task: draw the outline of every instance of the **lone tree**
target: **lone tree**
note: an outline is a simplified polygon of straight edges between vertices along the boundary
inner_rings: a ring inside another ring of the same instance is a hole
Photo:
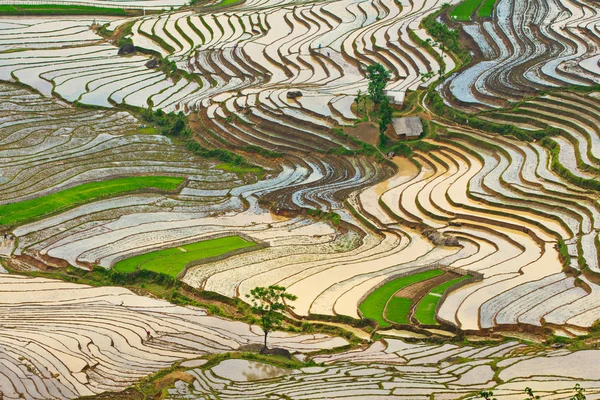
[[[270,332],[282,326],[283,316],[281,312],[285,310],[284,300],[289,300],[293,301],[297,299],[297,296],[285,292],[286,288],[276,285],[272,285],[268,287],[257,287],[251,290],[250,294],[245,295],[251,300],[253,312],[261,316],[260,325],[264,332],[264,348],[267,349],[267,337]],[[292,305],[287,307],[293,309]]]
[[[367,66],[367,79],[369,80],[368,89],[369,98],[372,100],[375,105],[379,105],[385,96],[383,92],[387,83],[391,77],[391,73],[384,66],[379,63]]]

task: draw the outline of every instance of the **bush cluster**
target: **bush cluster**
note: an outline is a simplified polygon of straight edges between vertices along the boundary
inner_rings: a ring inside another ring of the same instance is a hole
[[[423,20],[422,25],[434,39],[457,56],[463,65],[470,63],[471,59],[471,55],[467,49],[460,44],[460,34],[458,30],[451,29],[445,24],[437,21],[438,13],[436,13],[429,16]],[[447,10],[447,6],[444,6],[441,11]]]
[[[222,162],[243,167],[252,167],[253,165],[249,163],[242,157],[226,149],[208,149],[202,146],[193,139],[193,133],[187,122],[187,118],[182,112],[176,113],[166,113],[159,109],[153,111],[149,109],[143,109],[141,112],[142,119],[148,123],[151,123],[157,126],[163,135],[182,139],[189,150],[203,157],[217,159]]]

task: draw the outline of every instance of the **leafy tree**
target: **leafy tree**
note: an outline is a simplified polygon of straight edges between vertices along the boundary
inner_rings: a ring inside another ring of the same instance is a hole
[[[245,296],[251,300],[252,306],[252,311],[261,316],[259,323],[264,332],[264,347],[267,348],[267,339],[268,333],[282,326],[283,316],[281,312],[285,310],[286,306],[284,303],[285,299],[293,301],[297,299],[297,296],[285,292],[286,288],[276,285],[272,285],[268,287],[257,287],[251,290],[250,294]],[[294,307],[288,306],[292,309]]]
[[[385,96],[383,92],[387,83],[391,77],[391,73],[384,66],[379,63],[377,63],[367,67],[367,79],[369,80],[368,89],[368,93],[370,98],[373,102],[376,105],[380,104]]]
[[[388,126],[392,121],[392,116],[393,110],[390,104],[390,99],[385,95],[380,105],[379,110],[379,114],[380,118],[379,127],[380,135],[385,135]]]
[[[359,88],[356,98],[355,96],[355,98],[357,114],[361,113],[360,112],[360,102],[363,101],[365,96]]]
[[[574,387],[575,395],[568,400],[586,400],[586,396],[584,395],[585,389],[581,387],[579,383]],[[539,400],[542,398],[538,395],[535,395],[533,389],[528,387],[524,390],[528,397],[524,400]],[[493,391],[480,391],[477,397],[482,398],[486,400],[498,400],[493,397]]]
[[[581,387],[579,383],[578,382],[574,388],[574,389],[576,393],[573,397],[570,398],[570,400],[586,400],[586,396],[584,395],[585,389]]]
[[[478,397],[481,398],[482,398],[486,400],[497,400],[497,399],[493,397],[493,392],[491,391],[480,391]]]
[[[542,398],[538,395],[535,395],[533,391],[530,387],[528,387],[525,389],[525,393],[529,396],[524,400],[539,400]]]

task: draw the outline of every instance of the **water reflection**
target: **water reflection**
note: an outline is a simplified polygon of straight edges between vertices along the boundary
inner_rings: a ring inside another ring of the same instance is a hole
[[[237,359],[232,359],[224,361],[211,369],[217,375],[221,377],[235,381],[255,381],[273,378],[285,375],[292,374],[292,370],[282,368],[259,362]]]

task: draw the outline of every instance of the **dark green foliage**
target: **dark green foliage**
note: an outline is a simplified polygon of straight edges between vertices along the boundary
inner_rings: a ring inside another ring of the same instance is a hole
[[[334,212],[325,212],[319,209],[313,210],[315,209],[307,209],[307,214],[316,218],[321,219],[328,220],[332,222],[335,226],[339,225],[339,224],[341,220],[341,216],[338,214]]]
[[[373,146],[369,144],[358,141],[361,143],[359,148],[355,150],[348,149],[341,145],[335,148],[327,150],[327,154],[333,154],[347,156],[359,155],[364,155],[372,157],[379,161],[383,161],[383,157],[379,151]]]
[[[407,144],[399,141],[395,141],[391,139],[386,135],[380,132],[379,139],[379,149],[385,153],[394,152],[395,155],[406,157],[410,157],[412,155],[412,151],[411,147]]]
[[[172,136],[184,140],[186,147],[191,151],[203,157],[210,158],[214,158],[220,161],[237,166],[252,167],[252,164],[248,163],[244,158],[226,149],[206,149],[193,139],[193,133],[187,123],[187,118],[182,112],[176,113],[165,113],[160,109],[153,111],[149,109],[143,109],[141,112],[142,119],[149,123],[155,124],[163,135],[168,136]]]
[[[586,400],[586,396],[584,395],[585,389],[581,387],[579,383],[578,382],[574,388],[575,393],[576,392],[574,396],[569,399],[571,400]]]
[[[391,76],[391,74],[384,66],[379,63],[367,66],[367,79],[369,80],[368,89],[369,98],[373,101],[374,104],[380,104],[385,96],[383,92],[384,92],[385,87]]]
[[[92,277],[88,275],[94,275],[93,279],[105,280],[112,285],[123,286],[129,286],[137,283],[152,282],[166,288],[173,288],[178,287],[179,283],[176,279],[168,275],[147,270],[140,269],[130,273],[126,272],[119,272],[112,269],[106,269],[102,267],[96,267],[91,271],[87,271],[76,268],[69,269],[70,274],[76,273],[84,277]]]
[[[438,93],[432,90],[428,92],[428,101],[431,108],[435,113],[459,124],[467,125],[476,129],[482,130],[499,134],[506,136],[512,136],[520,140],[530,142],[536,140],[540,140],[548,136],[557,135],[560,131],[550,127],[536,131],[528,131],[518,128],[513,125],[501,124],[490,122],[480,119],[475,116],[471,116],[446,106]]]
[[[428,152],[436,150],[440,148],[440,147],[434,144],[428,142],[422,141],[414,141],[409,145],[415,150],[416,150],[424,152]]]
[[[586,400],[586,396],[584,395],[585,389],[581,387],[581,386],[578,382],[573,389],[575,391],[575,395],[568,400]],[[482,398],[486,400],[496,400],[492,391],[480,391],[477,398]],[[538,400],[542,397],[535,395],[533,389],[528,387],[524,390],[527,396],[525,400]]]
[[[480,391],[478,397],[481,398],[482,398],[486,400],[497,400],[497,399],[493,397],[493,392],[491,391]]]
[[[283,154],[278,152],[273,151],[260,147],[254,145],[251,145],[240,148],[240,150],[259,155],[266,158],[279,158],[283,157]]]
[[[534,390],[529,387],[528,386],[525,390],[525,394],[526,393],[528,397],[524,400],[539,400],[542,398],[538,395],[535,395],[533,391]]]
[[[380,119],[379,124],[379,131],[381,135],[385,135],[388,127],[392,122],[392,116],[393,110],[390,104],[389,96],[383,96],[379,108],[379,115]]]
[[[469,51],[460,44],[460,34],[458,30],[450,29],[446,24],[438,22],[437,18],[440,13],[436,13],[429,16],[423,20],[422,24],[428,32],[437,42],[442,44],[446,49],[455,54],[464,65],[468,64],[472,60]],[[446,6],[442,7],[442,12],[448,7]]]
[[[559,258],[563,264],[563,268],[565,268],[569,266],[570,262],[570,257],[567,246],[563,240],[559,238],[557,242],[557,245],[559,253]]]
[[[361,103],[363,103],[363,108],[362,106],[363,112],[366,112],[364,101],[367,96],[359,89],[356,98],[355,96],[356,110],[357,114],[360,114],[361,110]]]
[[[553,140],[549,138],[544,138],[540,143],[550,151],[551,157],[551,162],[550,166],[552,170],[566,180],[578,186],[596,191],[600,191],[600,181],[593,179],[588,179],[580,177],[574,174],[560,163],[558,157],[560,150],[560,146]]]

